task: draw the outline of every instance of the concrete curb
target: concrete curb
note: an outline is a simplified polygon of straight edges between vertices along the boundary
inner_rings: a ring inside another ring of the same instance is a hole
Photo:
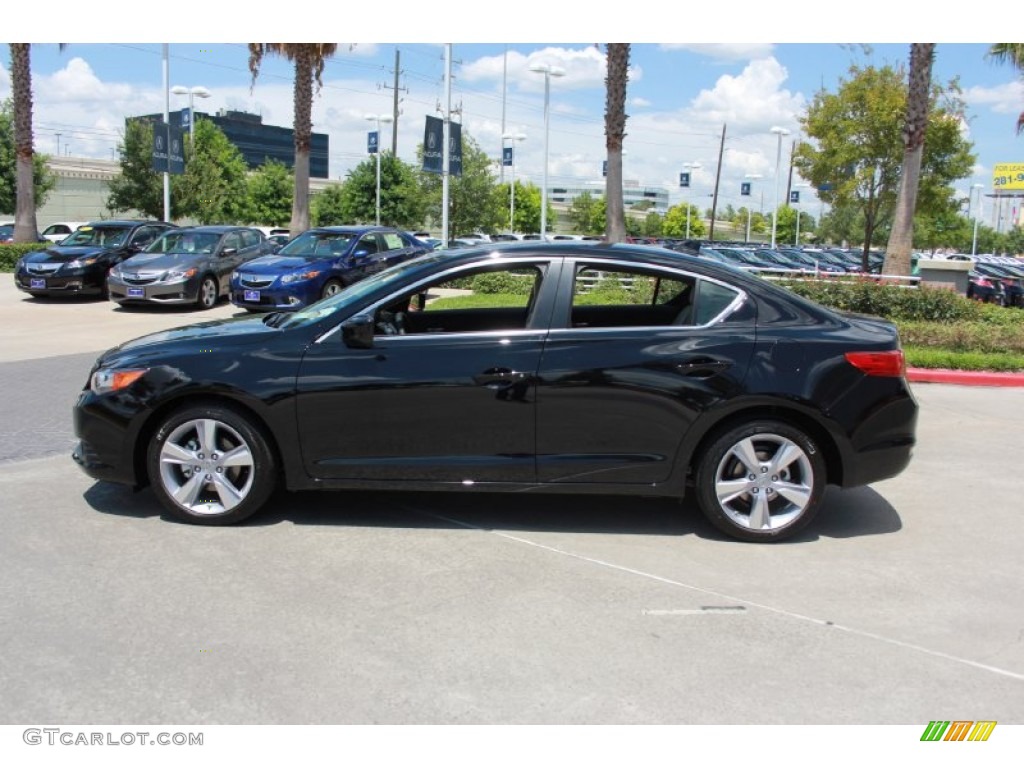
[[[968,371],[945,369],[931,369],[907,368],[907,380],[913,383],[933,383],[954,384],[970,386],[1024,387],[1024,373],[1000,372]]]

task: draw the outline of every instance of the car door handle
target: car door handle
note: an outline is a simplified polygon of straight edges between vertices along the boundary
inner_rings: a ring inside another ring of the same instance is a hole
[[[527,374],[523,372],[519,372],[506,368],[491,368],[473,377],[474,383],[478,385],[493,389],[503,388],[519,382],[523,381],[527,378]]]
[[[696,358],[676,363],[675,368],[681,374],[690,378],[708,378],[718,374],[726,370],[732,366],[730,362],[708,357]]]

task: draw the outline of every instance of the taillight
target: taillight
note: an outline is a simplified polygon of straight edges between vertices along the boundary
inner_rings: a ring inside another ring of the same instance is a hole
[[[904,354],[902,350],[890,350],[877,352],[849,352],[845,354],[846,360],[868,376],[899,377],[904,376],[906,371]]]

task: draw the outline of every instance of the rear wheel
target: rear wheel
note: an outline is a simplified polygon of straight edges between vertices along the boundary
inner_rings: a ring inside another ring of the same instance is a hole
[[[172,515],[186,522],[207,525],[219,525],[236,523],[254,514],[268,499],[276,484],[275,460],[266,439],[247,417],[227,406],[208,405],[184,408],[172,413],[161,423],[148,447],[147,470],[155,495]]]
[[[762,420],[726,430],[715,438],[699,462],[696,474],[696,495],[702,511],[715,526],[730,536],[747,541],[777,541],[791,537],[810,523],[819,508],[825,485],[825,464],[818,446],[805,432],[787,423],[773,420]]]

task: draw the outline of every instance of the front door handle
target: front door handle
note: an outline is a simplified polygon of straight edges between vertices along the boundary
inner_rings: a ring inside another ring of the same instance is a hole
[[[678,373],[690,378],[709,378],[722,372],[731,367],[731,363],[729,362],[708,357],[701,357],[679,362],[674,365]]]
[[[474,383],[480,386],[484,386],[491,389],[500,389],[524,381],[527,377],[526,373],[520,372],[507,368],[499,368],[490,368],[473,377]]]

